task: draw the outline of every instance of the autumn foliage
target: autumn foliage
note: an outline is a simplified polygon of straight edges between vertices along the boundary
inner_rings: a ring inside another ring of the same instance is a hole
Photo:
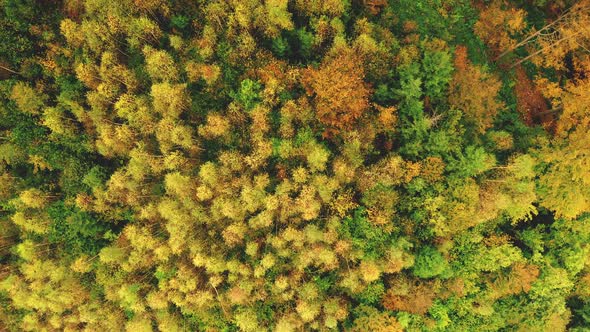
[[[474,26],[475,33],[497,54],[513,47],[517,44],[516,36],[524,30],[525,26],[525,10],[512,7],[505,1],[501,0],[494,0],[490,5],[481,5],[482,9],[478,20]]]
[[[516,80],[515,91],[518,109],[527,124],[531,125],[535,122],[540,123],[550,131],[553,124],[553,115],[548,112],[547,102],[544,97],[534,84],[528,77],[523,68],[519,66],[516,69]]]
[[[362,65],[362,59],[348,50],[325,60],[318,69],[309,68],[304,71],[302,79],[308,93],[313,99],[316,109],[316,115],[319,121],[330,129],[339,130],[348,129],[369,109],[369,98],[370,90],[368,84],[364,82],[364,73]]]
[[[501,83],[498,78],[491,74],[486,72],[483,68],[473,64],[467,59],[466,48],[461,46],[456,48],[455,61],[455,65],[456,71],[450,84],[449,91],[449,103],[454,107],[464,112],[466,118],[482,132],[491,127],[493,119],[504,105],[497,98]]]
[[[4,0],[0,10],[0,331],[227,332],[370,331],[587,331],[590,326],[590,110],[589,1],[264,0],[70,0],[58,1]]]

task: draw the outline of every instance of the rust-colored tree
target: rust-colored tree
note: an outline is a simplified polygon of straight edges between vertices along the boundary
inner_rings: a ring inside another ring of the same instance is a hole
[[[349,128],[369,107],[369,100],[370,88],[364,80],[364,72],[361,59],[350,51],[346,50],[322,63],[319,69],[309,68],[304,71],[302,80],[309,96],[314,98],[317,119],[327,127],[327,133]]]
[[[548,112],[547,102],[546,102],[544,97],[535,84],[530,80],[522,66],[518,66],[516,69],[516,79],[515,92],[517,100],[517,108],[524,120],[529,126],[536,122],[540,122],[545,128],[550,129],[554,124],[554,119],[553,114]]]

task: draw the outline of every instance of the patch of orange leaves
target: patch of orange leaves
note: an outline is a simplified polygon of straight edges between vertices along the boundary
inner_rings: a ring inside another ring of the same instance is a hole
[[[327,127],[325,135],[329,136],[340,131],[349,129],[363,114],[369,107],[369,100],[370,90],[369,86],[364,80],[364,70],[360,57],[349,50],[337,56],[324,61],[319,69],[309,68],[304,71],[302,81],[308,95],[313,97],[318,120]]]

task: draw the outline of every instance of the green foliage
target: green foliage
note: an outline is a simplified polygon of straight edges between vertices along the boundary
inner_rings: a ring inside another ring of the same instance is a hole
[[[59,181],[65,195],[75,196],[76,194],[85,190],[84,184],[80,180],[84,178],[89,166],[88,163],[74,159],[70,159],[68,158],[62,170]]]
[[[187,27],[190,22],[190,20],[188,17],[181,15],[176,15],[171,18],[171,25],[176,28],[181,29],[183,29]]]
[[[279,57],[286,57],[289,55],[290,51],[290,46],[286,38],[281,37],[277,37],[272,40],[272,49],[275,54]]]
[[[577,297],[568,300],[568,307],[572,308],[571,331],[584,331],[590,324],[590,304],[588,299],[582,299]]]
[[[83,96],[84,92],[85,92],[83,84],[73,76],[60,76],[56,78],[56,83],[59,87],[60,93],[58,99],[61,101],[71,101],[69,100],[75,101],[80,100]]]
[[[177,274],[177,270],[178,269],[174,268],[167,269],[163,267],[158,267],[154,275],[158,280],[159,281],[166,281],[170,279],[176,275]]]
[[[424,247],[417,253],[413,269],[413,274],[421,278],[430,278],[444,274],[448,268],[448,263],[442,254],[436,248],[429,246]]]
[[[495,162],[494,157],[487,153],[483,148],[470,145],[466,147],[465,151],[458,158],[448,165],[448,170],[455,172],[456,175],[460,177],[471,177],[482,173],[494,166]]]
[[[17,64],[26,55],[30,54],[34,49],[34,42],[28,38],[27,30],[35,16],[36,7],[35,1],[15,0],[5,0],[2,4],[0,15],[0,35],[3,41],[0,45],[0,54],[3,54],[3,60],[8,61],[12,64]]]
[[[339,233],[345,238],[351,240],[354,248],[362,252],[365,259],[372,259],[381,257],[389,241],[393,240],[380,228],[373,225],[366,219],[366,213],[364,209],[360,208],[360,209],[355,210],[352,218],[348,217],[344,219],[339,229]]]
[[[103,185],[107,178],[107,173],[105,169],[103,167],[99,166],[95,166],[90,169],[90,170],[84,177],[82,181],[84,184],[91,188],[95,188],[99,187]]]
[[[425,51],[422,63],[424,79],[424,90],[425,94],[435,100],[438,100],[445,95],[448,84],[452,77],[453,68],[451,56],[448,51]]]
[[[75,207],[66,205],[63,201],[58,201],[50,206],[47,210],[51,222],[49,227],[48,240],[62,248],[62,254],[72,257],[76,257],[82,254],[95,255],[107,243],[103,238],[103,234],[107,229],[107,225],[96,217]]]
[[[301,28],[283,32],[284,39],[281,38],[273,40],[273,50],[278,53],[282,48],[287,52],[286,55],[290,55],[290,59],[294,58],[300,61],[307,61],[312,55],[312,48],[314,39],[314,35],[305,28]]]
[[[374,305],[378,304],[382,297],[385,292],[385,287],[382,281],[377,281],[368,285],[361,293],[356,296],[356,299],[361,303],[367,305]]]
[[[262,88],[261,84],[254,80],[246,79],[241,82],[239,91],[237,93],[233,94],[233,98],[238,102],[248,111],[252,110],[260,101],[260,92]]]
[[[383,104],[387,104],[394,100],[395,99],[395,95],[393,91],[385,84],[379,84],[376,88],[374,92],[373,97],[378,103]]]

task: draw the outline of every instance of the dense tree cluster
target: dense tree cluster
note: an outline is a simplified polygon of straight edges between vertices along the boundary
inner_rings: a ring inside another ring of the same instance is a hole
[[[590,326],[590,20],[590,1],[450,0],[177,0],[0,0],[0,331],[311,331],[586,331]]]

